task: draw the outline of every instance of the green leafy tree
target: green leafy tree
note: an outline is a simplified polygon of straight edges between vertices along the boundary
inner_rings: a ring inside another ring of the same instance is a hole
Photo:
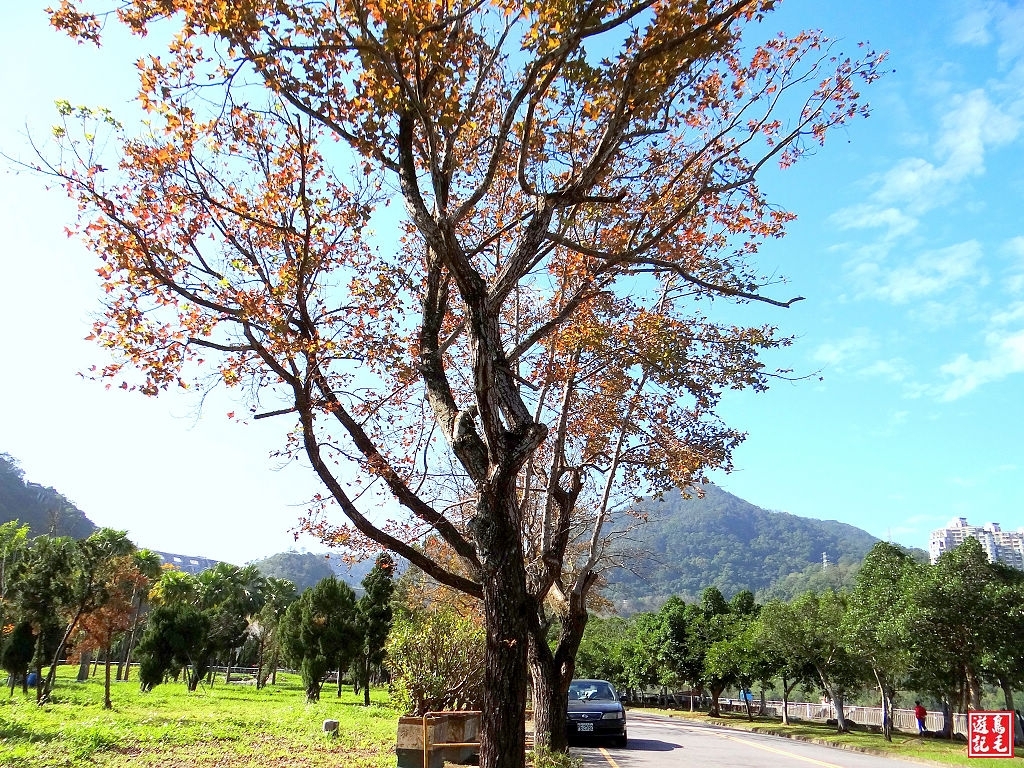
[[[658,612],[659,628],[659,657],[662,670],[661,683],[675,687],[689,684],[700,678],[699,671],[692,667],[692,658],[689,652],[689,630],[687,622],[687,607],[685,601],[676,595],[668,599]],[[691,696],[690,700],[691,712],[697,707],[695,697]]]
[[[392,600],[395,589],[395,564],[393,558],[387,553],[382,553],[377,557],[373,568],[362,581],[364,593],[358,602],[358,621],[362,647],[356,661],[357,672],[363,691],[365,707],[370,705],[370,682],[372,673],[382,665],[385,657],[387,637],[393,621]]]
[[[66,537],[55,538],[43,535],[31,540],[18,572],[14,597],[17,615],[31,625],[36,641],[31,664],[37,679],[37,701],[42,701],[44,686],[42,671],[44,665],[58,650],[65,626],[60,617],[73,600],[73,570],[77,553],[75,541]]]
[[[942,554],[917,586],[915,597],[918,613],[914,628],[920,651],[916,675],[918,685],[950,703],[956,711],[981,708],[983,658],[993,636],[992,607],[986,599],[992,575],[988,558],[977,539],[969,538],[957,547]]]
[[[281,622],[289,606],[297,600],[296,586],[289,580],[268,576],[266,580],[266,600],[257,618],[250,627],[250,633],[257,639],[257,688],[262,688],[269,682],[276,682],[276,675],[281,649]]]
[[[658,683],[660,675],[660,624],[656,614],[648,613],[640,613],[632,616],[621,644],[620,656],[623,670],[622,681],[628,689],[643,690]]]
[[[255,618],[265,603],[266,579],[254,565],[240,567],[222,562],[199,574],[197,580],[199,585],[197,606],[206,613],[210,620],[211,630],[202,653],[205,658],[218,659],[228,668],[227,678],[230,682],[230,668],[238,651],[243,645]]]
[[[990,620],[993,630],[992,643],[982,658],[983,674],[986,680],[999,687],[1003,693],[1005,710],[1012,711],[1016,709],[1014,690],[1024,689],[1024,573],[1001,564],[993,563],[993,579],[986,589],[985,601],[992,609]],[[1020,720],[1015,719],[1015,740],[1019,745],[1024,740]]]
[[[393,702],[408,714],[419,716],[430,711],[479,709],[483,698],[485,634],[478,617],[458,610],[455,604],[438,602],[430,606],[408,608],[396,612],[386,648],[386,664],[392,679]]]
[[[942,554],[915,587],[914,602],[917,610],[913,628],[919,652],[912,683],[919,689],[928,691],[944,703],[944,712],[980,709],[985,678],[998,679],[987,674],[987,668],[1003,667],[1008,680],[1014,675],[1012,662],[1007,658],[1016,652],[1018,638],[1014,636],[1013,583],[1016,577],[1008,574],[1005,566],[990,563],[980,543],[975,538],[969,538],[955,548]],[[948,735],[953,735],[949,717],[942,730]]]
[[[172,604],[158,605],[150,612],[145,630],[138,644],[137,653],[140,664],[139,676],[141,689],[147,692],[163,682],[168,674],[178,674],[181,669],[185,671],[188,691],[196,691],[206,672],[206,662],[202,655],[211,628],[209,615],[184,601]]]
[[[340,683],[342,672],[349,667],[360,648],[355,593],[345,583],[332,576],[323,580],[305,592],[287,609],[281,624],[282,645],[286,658],[300,670],[308,702],[314,702],[319,700],[325,676],[329,670],[337,669]]]
[[[782,720],[784,724],[789,725],[789,697],[798,685],[809,685],[817,679],[816,671],[800,647],[792,608],[788,603],[778,600],[771,600],[763,605],[756,621],[752,626],[753,640],[761,657],[765,675],[776,676],[780,679],[783,705]]]
[[[40,703],[46,701],[53,689],[59,660],[69,640],[78,627],[83,616],[104,606],[112,598],[107,579],[110,561],[131,554],[137,549],[124,532],[102,527],[87,538],[70,544],[65,552],[70,559],[66,573],[66,581],[61,592],[62,600],[58,605],[58,615],[64,627],[62,635],[53,654],[49,670],[40,690]]]
[[[846,593],[827,591],[820,594],[809,592],[794,600],[786,614],[775,613],[776,617],[786,617],[791,623],[790,628],[776,628],[777,636],[787,638],[789,652],[796,658],[802,658],[815,669],[819,681],[835,706],[838,731],[843,732],[848,730],[844,711],[846,693],[860,686],[868,673],[864,660],[851,652],[847,621],[848,599]]]
[[[14,612],[12,587],[21,561],[24,557],[27,546],[29,526],[20,524],[17,519],[0,525],[0,630],[9,625],[13,617]]]
[[[628,620],[621,617],[591,617],[587,624],[575,662],[577,677],[611,680],[619,687],[625,688],[626,675],[623,659],[623,650],[624,640],[628,633]]]
[[[913,598],[915,587],[923,578],[925,569],[904,550],[886,542],[880,542],[872,548],[858,573],[855,586],[849,597],[845,623],[851,651],[865,660],[870,667],[879,691],[882,709],[884,739],[891,741],[893,707],[897,692],[904,684],[914,664],[916,651],[913,627],[914,611]]]
[[[130,669],[131,655],[136,643],[139,628],[145,613],[149,593],[162,574],[162,560],[157,553],[148,549],[140,549],[133,556],[138,571],[145,577],[145,582],[133,593],[132,602],[134,612],[130,630],[125,634],[122,652],[120,656],[117,673],[117,681],[127,680]]]
[[[10,631],[0,636],[0,667],[9,674],[10,695],[13,695],[16,680],[21,677],[23,690],[27,694],[27,676],[29,665],[32,660],[35,647],[35,639],[31,623],[27,621],[21,621],[10,627]]]

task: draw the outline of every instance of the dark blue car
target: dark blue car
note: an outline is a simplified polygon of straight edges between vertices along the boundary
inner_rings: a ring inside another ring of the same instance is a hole
[[[571,681],[568,697],[568,712],[567,727],[569,737],[598,737],[610,739],[614,746],[625,747],[627,743],[627,735],[625,709],[611,683],[603,680],[578,679]]]

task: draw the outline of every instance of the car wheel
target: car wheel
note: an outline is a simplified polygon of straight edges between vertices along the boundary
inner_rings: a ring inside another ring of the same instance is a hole
[[[624,732],[621,736],[616,736],[612,741],[613,746],[617,748],[625,748],[627,745],[627,736]]]

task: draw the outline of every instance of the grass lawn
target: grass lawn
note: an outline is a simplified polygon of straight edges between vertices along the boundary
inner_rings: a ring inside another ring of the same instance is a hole
[[[751,723],[745,716],[737,714],[726,714],[718,718],[712,718],[703,713],[694,713],[671,710],[644,709],[643,711],[683,718],[750,731],[783,735],[790,737],[830,743],[852,749],[884,754],[889,757],[928,761],[949,765],[984,765],[992,761],[1001,768],[1024,768],[1024,751],[1018,748],[1018,757],[993,761],[968,759],[966,742],[931,738],[923,738],[910,734],[894,733],[892,742],[886,742],[880,734],[858,731],[842,734],[822,724],[799,722],[784,727],[777,718],[755,718]]]
[[[33,691],[25,698],[18,686],[10,699],[6,688],[0,690],[0,766],[7,768],[63,768],[83,766],[160,766],[168,768],[254,768],[259,765],[286,768],[392,768],[398,713],[389,708],[386,691],[373,691],[373,705],[366,709],[348,687],[339,700],[334,686],[326,685],[320,703],[307,706],[298,675],[278,674],[278,684],[258,691],[252,685],[215,683],[190,694],[182,683],[163,684],[147,694],[140,693],[137,680],[112,684],[113,710],[104,711],[102,673],[84,683],[76,683],[77,666],[60,668],[52,703],[37,708]],[[326,718],[341,721],[337,737],[324,736],[321,725]]]

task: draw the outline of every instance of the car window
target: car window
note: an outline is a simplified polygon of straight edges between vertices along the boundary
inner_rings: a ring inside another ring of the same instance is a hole
[[[592,683],[571,684],[569,691],[569,699],[586,701],[597,700],[615,700],[614,694],[611,688],[607,683],[601,682],[590,682]]]
[[[614,696],[610,687],[606,684],[596,684],[596,689],[592,697],[593,699],[609,700],[613,700]]]

